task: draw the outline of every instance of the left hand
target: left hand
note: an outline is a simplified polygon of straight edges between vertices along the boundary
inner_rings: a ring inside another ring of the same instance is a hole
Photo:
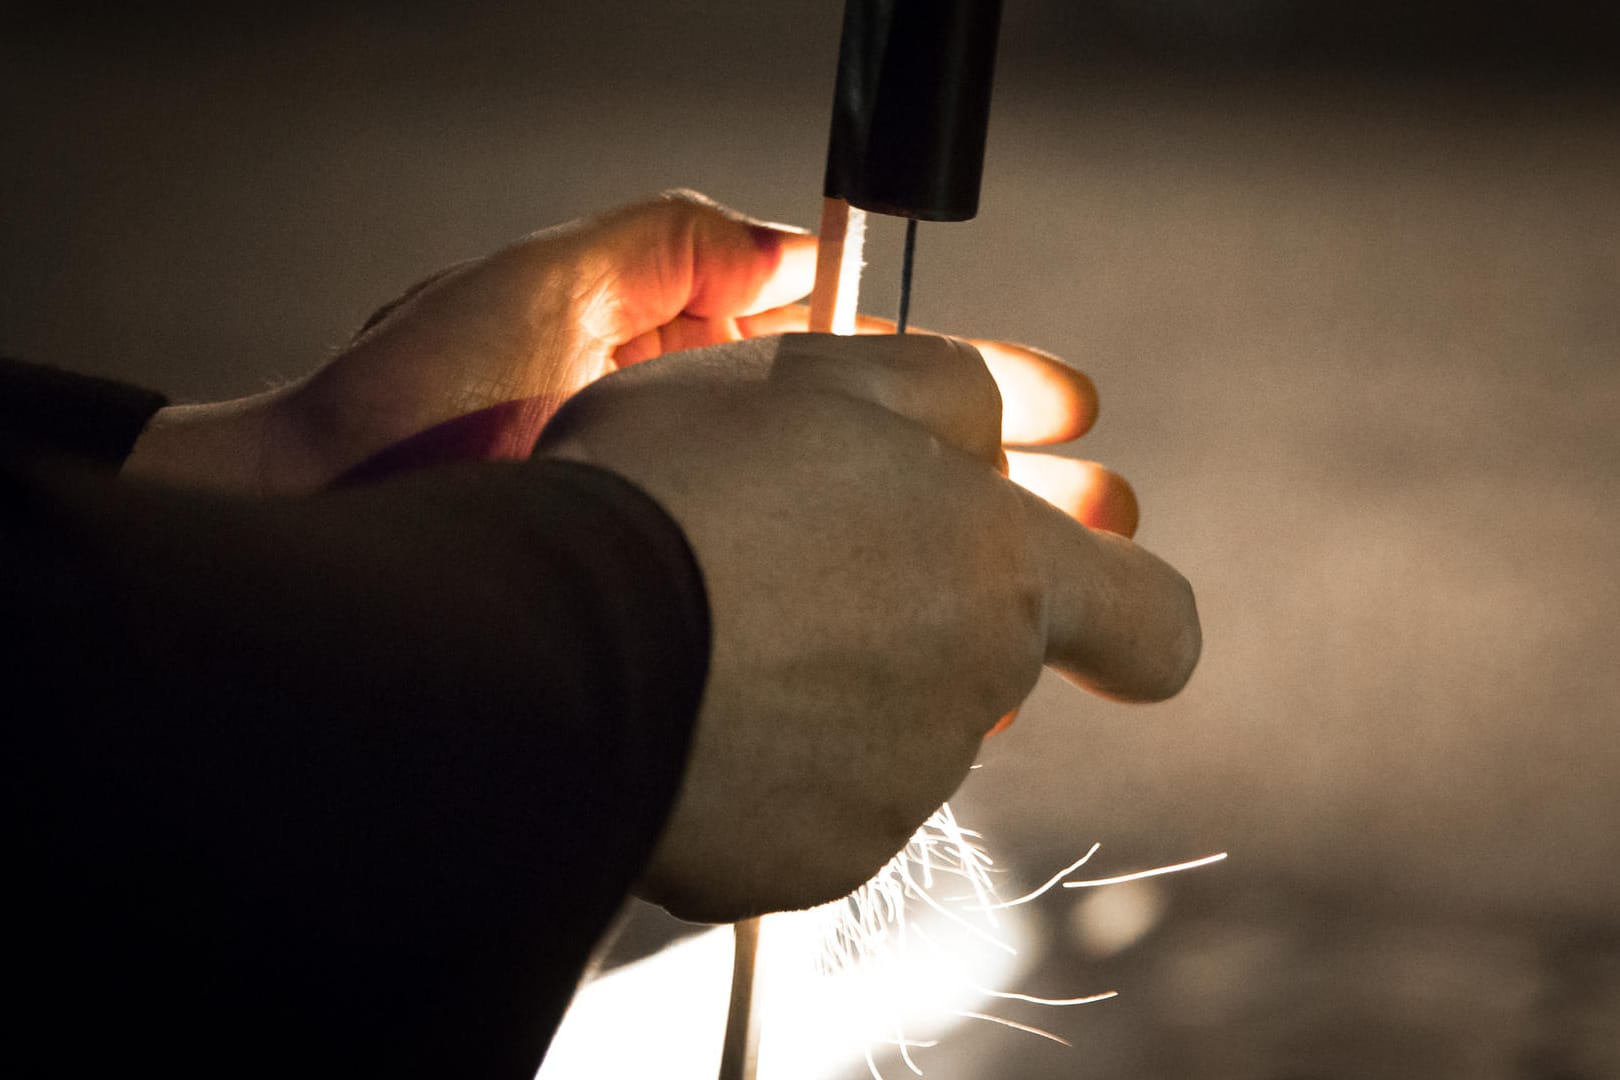
[[[345,476],[377,476],[430,463],[527,458],[545,422],[569,397],[609,372],[666,353],[805,328],[806,311],[793,302],[809,293],[814,278],[815,236],[785,227],[757,222],[688,191],[674,193],[536,233],[484,257],[440,271],[377,312],[350,345],[314,374],[289,386],[237,401],[165,408],[150,423],[125,465],[124,475],[240,493],[283,494],[313,492]],[[1003,398],[1003,439],[1016,445],[1070,441],[1087,431],[1097,412],[1091,380],[1052,356],[1020,346],[976,340]],[[1010,452],[1011,476],[1088,525],[1130,536],[1138,519],[1134,497],[1125,481],[1092,462]],[[863,318],[861,333],[892,333],[892,323]]]

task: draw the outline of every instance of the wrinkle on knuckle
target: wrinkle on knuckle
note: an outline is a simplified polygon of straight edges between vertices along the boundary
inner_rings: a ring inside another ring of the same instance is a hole
[[[689,252],[695,248],[697,238],[701,230],[732,221],[733,214],[713,200],[699,192],[689,189],[670,189],[660,194],[651,206],[661,218],[669,231],[668,238],[675,246],[671,249]]]
[[[945,339],[950,349],[950,359],[945,368],[952,380],[953,399],[957,401],[962,423],[974,453],[993,456],[999,454],[1001,443],[1003,400],[998,385],[980,353],[971,344],[955,339]]]
[[[994,461],[1001,449],[1001,398],[993,378],[975,348],[959,341],[935,335],[908,335],[887,339],[893,351],[890,358],[897,393],[911,413],[922,418],[949,441],[976,458]]]

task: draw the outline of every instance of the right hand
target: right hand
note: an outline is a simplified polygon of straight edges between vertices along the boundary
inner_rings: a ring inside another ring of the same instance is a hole
[[[536,453],[602,466],[635,483],[660,503],[685,532],[704,575],[714,628],[710,671],[681,793],[638,892],[684,918],[716,922],[820,903],[845,895],[875,873],[964,778],[985,733],[1030,692],[1044,661],[1093,692],[1125,700],[1159,700],[1178,692],[1196,664],[1201,637],[1190,587],[1170,566],[1120,536],[1091,530],[998,474],[1002,401],[978,352],[959,341],[924,335],[857,337],[793,334],[701,349],[644,363],[604,378],[574,397],[547,427]]]

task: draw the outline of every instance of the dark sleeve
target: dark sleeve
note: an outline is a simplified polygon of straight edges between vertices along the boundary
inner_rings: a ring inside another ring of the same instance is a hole
[[[650,498],[610,473],[565,463],[470,466],[305,500],[241,501],[186,495],[70,473],[0,467],[0,602],[13,648],[4,725],[12,916],[6,977],[29,1005],[13,1017],[0,1068],[9,1075],[98,1075],[142,1062],[166,1075],[532,1076],[591,949],[642,868],[676,794],[707,668],[709,625],[700,574],[680,531]]]
[[[0,437],[13,444],[25,444],[115,471],[121,465],[150,417],[167,402],[163,395],[129,385],[0,357]]]

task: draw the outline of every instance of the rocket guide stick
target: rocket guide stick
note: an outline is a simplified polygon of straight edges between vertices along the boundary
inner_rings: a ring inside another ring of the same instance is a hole
[[[1000,0],[850,0],[845,9],[825,176],[821,238],[810,328],[821,332],[852,333],[866,211],[907,217],[907,252],[914,250],[917,221],[965,221],[977,215],[1001,7]],[[911,260],[907,258],[902,289],[902,314],[907,314]]]
[[[898,327],[903,334],[907,323],[917,221],[966,221],[977,214],[1002,0],[847,0],[838,60],[815,281],[810,307],[809,330],[846,334],[854,332],[867,211],[908,218]],[[755,968],[763,923],[757,918],[737,923],[732,986],[719,1080],[755,1080],[760,1030]]]

